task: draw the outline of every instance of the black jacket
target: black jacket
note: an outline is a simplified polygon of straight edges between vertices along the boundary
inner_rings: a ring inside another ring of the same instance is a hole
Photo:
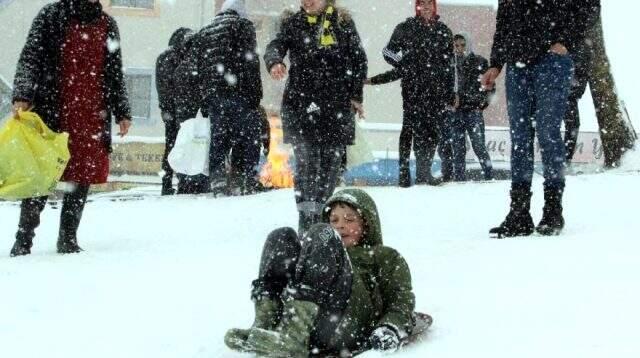
[[[71,19],[71,12],[67,6],[68,1],[61,1],[46,5],[40,11],[33,22],[18,62],[14,80],[13,101],[28,101],[34,106],[33,111],[37,113],[52,130],[56,131],[60,129],[59,120],[60,86],[62,45],[67,27]],[[105,116],[104,135],[105,146],[110,150],[111,142],[111,118],[113,113],[118,123],[124,118],[131,119],[130,109],[122,71],[122,63],[119,32],[115,20],[104,12],[100,11],[98,16],[104,16],[108,23],[107,47],[104,74],[104,102],[107,108],[107,115]]]
[[[178,103],[177,96],[177,87],[179,83],[176,80],[176,70],[185,55],[185,47],[186,37],[191,31],[186,28],[182,28],[175,31],[169,42],[169,48],[159,55],[156,62],[156,86],[160,110],[161,110],[165,121],[169,119],[166,115],[170,115],[172,120],[176,120]]]
[[[496,29],[494,36],[490,62],[490,66],[501,69],[504,64],[513,64],[517,63],[530,64],[537,63],[541,57],[548,53],[551,46],[556,43],[561,43],[571,52],[584,38],[585,31],[596,19],[600,10],[600,0],[500,0],[498,7]]]
[[[363,82],[367,74],[367,62],[366,55],[354,22],[346,10],[338,8],[331,19],[331,31],[335,36],[336,44],[326,47],[319,47],[318,39],[320,26],[309,22],[303,9],[293,14],[285,14],[276,37],[267,47],[264,57],[268,72],[274,64],[284,64],[284,58],[288,54],[290,63],[289,74],[282,102],[282,112],[284,139],[287,143],[305,142],[332,145],[348,145],[353,143],[355,135],[355,118],[351,110],[350,100],[363,101]]]
[[[402,94],[404,102],[416,104],[423,103],[429,103],[431,107],[443,108],[448,104],[453,104],[454,98],[454,74],[451,62],[453,55],[453,38],[451,30],[443,23],[438,20],[426,22],[419,17],[412,17],[397,25],[388,44],[383,51],[383,56],[388,63],[402,71]]]
[[[493,92],[483,90],[480,82],[481,76],[485,73],[488,68],[488,61],[484,58],[471,52],[467,55],[462,57],[458,56],[454,56],[454,66],[456,70],[458,86],[458,94],[460,102],[458,109],[463,110],[470,110],[485,109],[489,103],[489,95]]]
[[[205,27],[195,34],[190,42],[190,60],[195,62],[197,68],[198,86],[204,101],[210,98],[221,96],[238,96],[245,99],[252,108],[257,108],[263,96],[259,60],[256,50],[256,32],[253,23],[249,20],[241,17],[233,10],[227,10],[216,15],[211,24]]]

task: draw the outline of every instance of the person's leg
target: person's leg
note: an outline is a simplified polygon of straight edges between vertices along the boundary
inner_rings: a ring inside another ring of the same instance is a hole
[[[547,55],[543,61],[535,67],[535,86],[537,107],[536,112],[536,129],[541,152],[544,169],[544,177],[545,205],[543,209],[543,218],[536,229],[539,233],[547,235],[556,234],[564,227],[564,220],[562,214],[562,195],[565,187],[564,168],[566,155],[561,133],[561,124],[567,109],[567,101],[573,75],[573,62],[570,56]]]
[[[532,234],[534,227],[530,212],[531,184],[533,173],[534,149],[533,151],[534,131],[532,123],[535,105],[534,80],[531,69],[527,67],[521,68],[508,64],[505,83],[512,146],[511,151],[511,173],[512,179],[510,195],[511,199],[510,210],[505,219],[499,226],[490,229],[489,233],[497,238],[528,235]]]
[[[589,56],[589,52],[585,48],[581,48],[573,55],[575,71],[568,98],[567,109],[564,118],[565,131],[564,136],[564,141],[566,156],[566,164],[570,163],[575,153],[578,138],[580,123],[580,117],[578,105],[578,101],[584,94],[588,80],[587,65]]]
[[[272,231],[268,236],[263,247],[260,263],[258,278],[252,282],[251,298],[254,303],[255,317],[251,328],[256,328],[268,330],[273,330],[281,320],[283,304],[282,297],[285,288],[295,275],[295,269],[301,249],[301,244],[295,231],[291,228],[284,227]],[[232,349],[240,351],[251,351],[251,347],[246,343],[250,333],[250,329],[236,329],[228,330],[225,336],[225,343]]]
[[[429,108],[424,114],[423,118],[415,130],[414,145],[414,150],[416,157],[416,184],[438,185],[440,181],[433,177],[431,170],[433,160],[439,140],[439,131],[438,127],[441,122],[442,113],[439,109]]]
[[[321,161],[318,176],[318,181],[316,189],[316,194],[315,201],[323,206],[333,193],[337,185],[339,177],[342,159],[345,152],[345,146],[328,146],[322,148],[320,152]]]
[[[301,237],[313,223],[318,222],[324,204],[316,202],[316,196],[315,198],[316,189],[320,167],[320,147],[309,143],[298,143],[293,146],[293,150],[296,162],[294,176],[294,184],[296,205],[299,213],[299,223],[298,232]]]
[[[483,115],[481,111],[468,111],[465,120],[465,131],[468,133],[473,151],[477,157],[482,169],[485,180],[491,180],[493,177],[492,162],[486,148],[485,135],[485,127]]]
[[[448,113],[444,113],[441,119],[437,123],[438,140],[437,149],[438,154],[441,160],[441,169],[442,179],[445,183],[454,179],[453,149],[452,147],[453,135],[453,125],[451,122],[454,118]]]
[[[47,202],[47,196],[42,197],[22,199],[18,229],[15,242],[10,252],[10,257],[27,255],[31,253],[31,249],[35,235],[35,229],[40,225],[40,216]]]
[[[451,120],[450,140],[452,152],[453,174],[453,179],[457,181],[462,181],[466,180],[466,159],[465,120],[468,115],[468,111],[459,110],[450,114]]]
[[[211,183],[212,190],[219,192],[223,191],[226,187],[226,159],[231,147],[231,131],[232,115],[235,110],[234,105],[226,99],[213,99],[209,105],[209,116],[211,123],[211,140],[209,156],[209,179]]]
[[[77,234],[85,205],[89,189],[89,185],[85,185],[77,184],[73,191],[65,194],[63,198],[63,202],[61,212],[59,235],[57,243],[57,252],[62,254],[71,253],[76,253],[83,250],[78,245]]]
[[[398,185],[401,187],[411,187],[410,159],[413,137],[414,137],[412,125],[411,124],[415,116],[412,111],[412,109],[407,109],[404,111],[404,115],[399,140],[399,172]]]
[[[162,180],[162,184],[161,195],[173,195],[175,191],[172,186],[172,181],[174,172],[168,162],[168,156],[171,151],[175,145],[175,143],[180,126],[180,123],[175,120],[175,116],[173,116],[171,120],[164,122],[165,128],[165,149],[163,157],[162,166],[164,173]]]
[[[237,141],[232,153],[232,159],[235,153],[238,157],[237,166],[240,172],[242,194],[250,194],[255,193],[258,189],[259,184],[258,179],[258,169],[260,158],[261,143],[260,136],[260,113],[256,110],[247,109],[240,117],[245,119],[245,121],[239,120],[236,127],[237,137]],[[234,168],[233,159],[232,161],[232,168]]]
[[[309,229],[308,238],[303,240],[300,254],[295,267],[295,275],[284,292],[287,296],[284,301],[283,316],[274,331],[252,330],[247,343],[256,348],[254,352],[260,355],[271,356],[308,356],[310,351],[331,344],[321,339],[332,337],[324,333],[335,332],[348,305],[352,287],[353,275],[350,260],[337,232],[329,224],[316,224]],[[315,332],[319,347],[310,347],[311,332]]]

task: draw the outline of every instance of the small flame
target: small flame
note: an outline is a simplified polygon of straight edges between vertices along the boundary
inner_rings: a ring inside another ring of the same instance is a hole
[[[281,119],[275,115],[269,117],[271,139],[270,143],[269,154],[267,160],[260,170],[260,181],[265,187],[280,188],[289,188],[293,187],[293,172],[289,164],[290,152],[290,148],[283,143],[283,133]]]

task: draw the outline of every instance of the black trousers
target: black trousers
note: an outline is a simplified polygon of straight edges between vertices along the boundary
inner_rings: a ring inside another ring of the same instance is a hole
[[[433,160],[439,140],[439,134],[440,128],[444,122],[445,110],[443,106],[425,103],[426,104],[409,104],[405,103],[404,106],[403,128],[401,132],[399,147],[399,165],[401,173],[409,171],[409,160],[412,147],[414,151],[416,159],[416,184],[422,184],[427,183],[433,179],[431,168]]]
[[[168,156],[171,151],[175,145],[176,140],[178,132],[180,127],[180,123],[176,120],[175,121],[175,116],[171,116],[172,120],[164,121],[165,129],[165,149],[162,161],[162,169],[164,173],[162,180],[163,184],[163,187],[171,188],[172,179],[174,174],[173,170],[169,164],[168,160]]]

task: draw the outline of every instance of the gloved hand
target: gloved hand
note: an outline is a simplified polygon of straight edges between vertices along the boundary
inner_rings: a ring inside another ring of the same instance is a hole
[[[392,352],[396,350],[400,347],[400,339],[398,334],[395,329],[389,326],[384,325],[375,329],[372,333],[369,339],[372,349],[379,351],[387,351]]]

